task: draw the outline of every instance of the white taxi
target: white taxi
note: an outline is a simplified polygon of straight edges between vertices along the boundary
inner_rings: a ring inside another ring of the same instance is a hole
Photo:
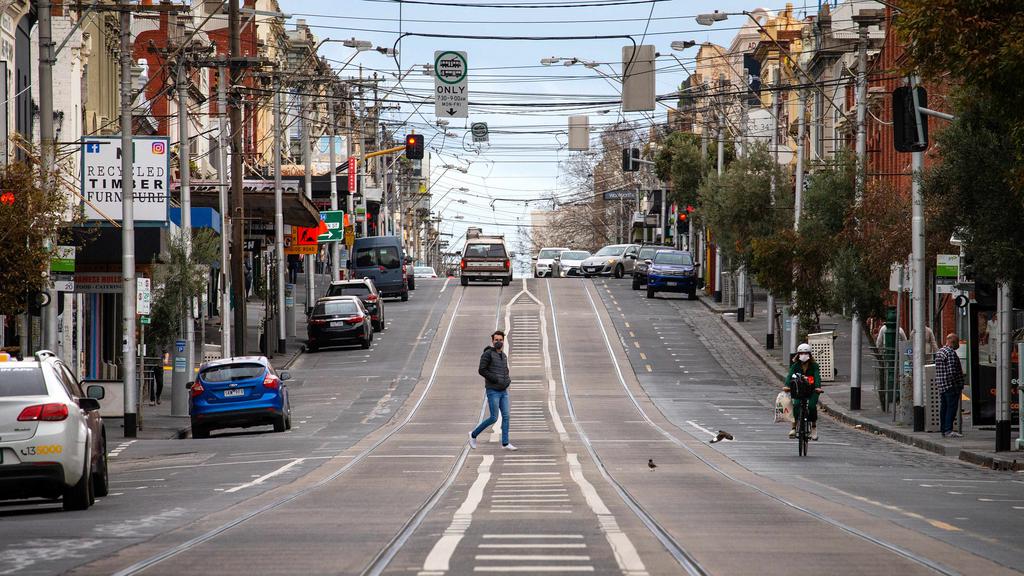
[[[95,496],[107,496],[108,482],[105,429],[99,411],[103,388],[98,386],[90,387],[91,396],[84,394],[80,384],[65,364],[50,351],[39,351],[31,360],[19,361],[0,351],[0,500],[32,498],[63,499],[64,510],[84,510],[93,504]]]

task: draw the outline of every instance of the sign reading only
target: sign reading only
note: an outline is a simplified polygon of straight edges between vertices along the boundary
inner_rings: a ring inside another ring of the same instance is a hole
[[[468,118],[468,64],[466,52],[458,51],[435,51],[434,60],[435,115],[439,118]]]

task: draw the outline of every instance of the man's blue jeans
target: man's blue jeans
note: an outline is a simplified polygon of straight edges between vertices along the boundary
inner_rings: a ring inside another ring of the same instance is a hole
[[[504,446],[509,444],[509,398],[507,389],[502,391],[493,390],[488,388],[486,391],[486,396],[490,415],[485,419],[475,428],[471,434],[474,439],[487,428],[496,422],[499,410],[502,418],[501,428],[502,434],[501,444]]]
[[[941,393],[940,400],[940,430],[943,435],[952,431],[955,418],[959,407],[960,389],[953,387]]]

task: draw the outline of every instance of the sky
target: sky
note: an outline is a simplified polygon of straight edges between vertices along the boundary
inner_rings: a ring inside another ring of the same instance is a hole
[[[425,135],[431,157],[430,186],[444,233],[451,233],[452,247],[459,246],[467,225],[515,239],[518,225],[529,226],[529,210],[542,208],[538,199],[571,193],[562,174],[563,163],[572,157],[566,146],[568,115],[588,114],[593,146],[599,127],[623,120],[637,123],[640,127],[665,120],[666,108],[660,105],[650,113],[621,113],[619,104],[607,104],[619,98],[622,47],[631,43],[627,38],[580,38],[628,34],[639,44],[653,44],[658,52],[656,86],[658,95],[671,94],[691,72],[697,48],[673,53],[671,41],[690,40],[727,46],[746,18],[737,14],[708,28],[695,23],[695,15],[719,10],[728,14],[762,7],[774,12],[785,8],[785,1],[759,5],[741,0],[419,0],[280,0],[281,10],[290,15],[289,28],[303,18],[318,38],[367,40],[378,46],[392,48],[403,31],[398,61],[373,51],[361,52],[342,70],[354,52],[338,43],[326,43],[321,49],[344,78],[358,76],[360,64],[365,75],[376,72],[385,76],[394,101],[405,102],[433,96],[433,77],[422,73],[422,65],[431,62],[435,50],[456,50],[468,52],[470,102],[469,119],[452,119],[446,129],[437,129],[433,101],[418,106],[407,103],[385,115],[400,136],[413,130]],[[488,122],[490,143],[477,148],[467,130],[472,122]],[[594,70],[581,65],[541,65],[541,58],[574,58],[601,63]],[[818,0],[792,1],[797,17],[818,13]],[[573,39],[521,40],[474,39],[465,36],[569,37]],[[579,4],[575,7],[543,8],[537,4]],[[444,168],[445,164],[463,167],[467,172]],[[428,37],[415,34],[445,35],[454,37]]]

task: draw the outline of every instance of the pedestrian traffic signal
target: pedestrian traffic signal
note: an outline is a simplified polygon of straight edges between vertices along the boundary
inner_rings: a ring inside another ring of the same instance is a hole
[[[892,103],[894,146],[898,152],[922,152],[928,148],[928,128],[927,115],[916,113],[918,108],[927,107],[927,91],[922,87],[917,87],[913,90],[909,87],[897,87],[892,94]],[[917,108],[914,103],[914,96],[915,90],[917,97]],[[921,131],[920,139],[918,132],[919,124]]]
[[[639,171],[640,163],[640,148],[625,148],[622,152],[622,170],[625,172]]]
[[[424,153],[424,149],[423,136],[418,134],[410,134],[405,137],[405,142],[406,148],[405,152],[408,159],[415,160],[419,160],[423,159]]]

